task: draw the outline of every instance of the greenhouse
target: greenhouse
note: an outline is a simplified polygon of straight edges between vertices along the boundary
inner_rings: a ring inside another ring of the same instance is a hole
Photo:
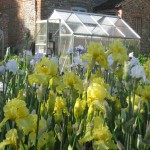
[[[117,39],[121,40],[130,52],[131,51],[138,52],[140,47],[140,37],[124,20],[117,16],[108,15],[91,13],[79,12],[64,10],[58,10],[57,8],[47,20],[41,20],[37,21],[37,29],[36,48],[36,52],[40,52],[45,54],[47,55],[51,55],[53,54],[59,56],[66,59],[66,55],[74,51],[77,46],[81,47],[85,49],[86,49],[87,45],[90,41],[99,42],[100,42],[105,46],[106,50],[110,43]]]

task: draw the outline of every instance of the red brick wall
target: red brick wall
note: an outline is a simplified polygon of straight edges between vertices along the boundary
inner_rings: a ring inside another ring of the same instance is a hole
[[[46,19],[50,16],[54,9],[62,9],[71,10],[71,7],[81,7],[86,8],[88,12],[92,12],[92,6],[93,6],[92,4],[93,0],[64,0],[60,1],[54,0],[41,0],[41,19]]]
[[[141,33],[139,33],[141,37],[141,53],[150,53],[150,1],[146,0],[127,0],[123,3],[122,7],[123,13],[123,19],[126,20],[131,27],[135,30],[136,30],[136,18],[141,18],[141,22],[142,26]]]
[[[34,36],[35,24],[35,0],[0,0],[0,12],[7,15],[8,17],[8,46],[14,47],[18,50],[21,50],[19,49],[23,48],[24,42],[25,44],[26,33],[30,31],[31,38],[32,37]],[[1,24],[0,27],[1,29]]]
[[[4,31],[3,32],[4,37],[4,41],[3,45],[4,43],[3,47],[4,49],[2,50],[0,51],[3,51],[4,54],[4,50],[5,48],[6,49],[8,45],[8,16],[6,14],[2,14],[1,12],[0,17],[0,30]]]
[[[150,0],[124,0],[124,3],[123,1],[121,6],[122,12],[122,18],[137,32],[139,31],[136,31],[137,26],[136,20],[137,22],[136,18],[141,18],[141,31],[142,32],[138,33],[141,37],[140,48],[140,52],[143,53],[150,53]],[[114,13],[114,11],[117,16],[118,14],[118,13],[116,9],[107,9],[105,10],[98,10],[97,13]]]
[[[36,20],[45,19],[47,19],[51,14],[54,9],[54,8],[65,9],[71,9],[71,7],[83,7],[87,9],[88,11],[92,11],[92,1],[94,0],[66,0],[62,1],[54,0],[0,0],[0,12],[7,15],[8,17],[8,24],[4,30],[9,30],[7,31],[8,35],[8,40],[5,42],[9,44],[7,45],[16,48],[16,50],[20,50],[23,48],[27,49],[31,43],[27,43],[26,41],[31,41],[35,36],[35,26]],[[29,33],[29,31],[31,36],[27,39],[27,33]],[[2,24],[0,24],[0,28],[2,28]]]
[[[8,17],[8,43],[9,46],[14,45],[15,45],[15,43],[20,37],[20,33],[19,35],[20,29],[20,21],[18,17],[18,5],[16,1],[14,0],[1,0],[0,8],[0,12],[3,14],[6,14]]]

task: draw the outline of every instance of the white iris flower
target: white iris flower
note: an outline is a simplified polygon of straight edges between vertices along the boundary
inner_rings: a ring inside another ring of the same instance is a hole
[[[108,66],[110,66],[114,63],[114,59],[112,54],[110,54],[107,59],[108,63]]]
[[[143,68],[143,66],[139,65],[135,65],[137,66],[132,67],[131,72],[131,76],[134,78],[142,78],[145,82],[146,77],[145,72]]]

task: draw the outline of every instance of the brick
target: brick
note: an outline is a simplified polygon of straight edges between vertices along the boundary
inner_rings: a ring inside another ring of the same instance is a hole
[[[71,7],[83,7],[87,9],[90,13],[92,10],[92,5],[88,4],[92,4],[93,0],[62,0],[64,1],[56,0],[0,0],[0,11],[2,14],[6,14],[8,16],[5,24],[5,18],[2,18],[2,20],[0,23],[0,27],[6,35],[5,36],[5,48],[8,46],[16,47],[18,50],[22,49],[23,45],[23,40],[28,31],[31,35],[31,40],[34,40],[35,35],[35,24],[36,20],[43,19],[47,19],[51,14],[55,8],[58,8],[71,10]]]
[[[150,41],[147,39],[150,39],[150,0],[124,0],[121,5],[122,12],[122,18],[135,30],[136,30],[135,25],[136,27],[136,22],[135,18],[138,17],[140,17],[142,20],[142,31],[140,35],[141,37],[141,53],[150,53]],[[116,16],[118,12],[117,12],[118,10],[114,8],[115,9],[111,8],[113,9],[98,10],[99,13],[102,13],[115,12]]]

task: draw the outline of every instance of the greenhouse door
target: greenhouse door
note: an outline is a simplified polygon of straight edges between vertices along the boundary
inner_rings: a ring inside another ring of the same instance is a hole
[[[48,26],[47,30],[48,36],[47,34],[48,39],[47,42],[47,54],[50,55],[58,55],[59,47],[60,43],[59,45],[60,37],[60,20],[58,19],[51,19],[49,20],[48,21]]]
[[[36,37],[35,48],[35,52],[38,53],[42,53],[46,54],[47,48],[47,20],[39,20],[41,21],[37,21],[36,24]]]
[[[52,19],[50,20],[43,20],[37,21],[37,30],[36,34],[37,32],[36,39],[36,52],[43,53],[46,55],[51,55],[49,56],[56,55],[58,54],[59,46],[59,40],[60,42],[59,37],[60,37],[59,34],[60,20],[56,19]]]

